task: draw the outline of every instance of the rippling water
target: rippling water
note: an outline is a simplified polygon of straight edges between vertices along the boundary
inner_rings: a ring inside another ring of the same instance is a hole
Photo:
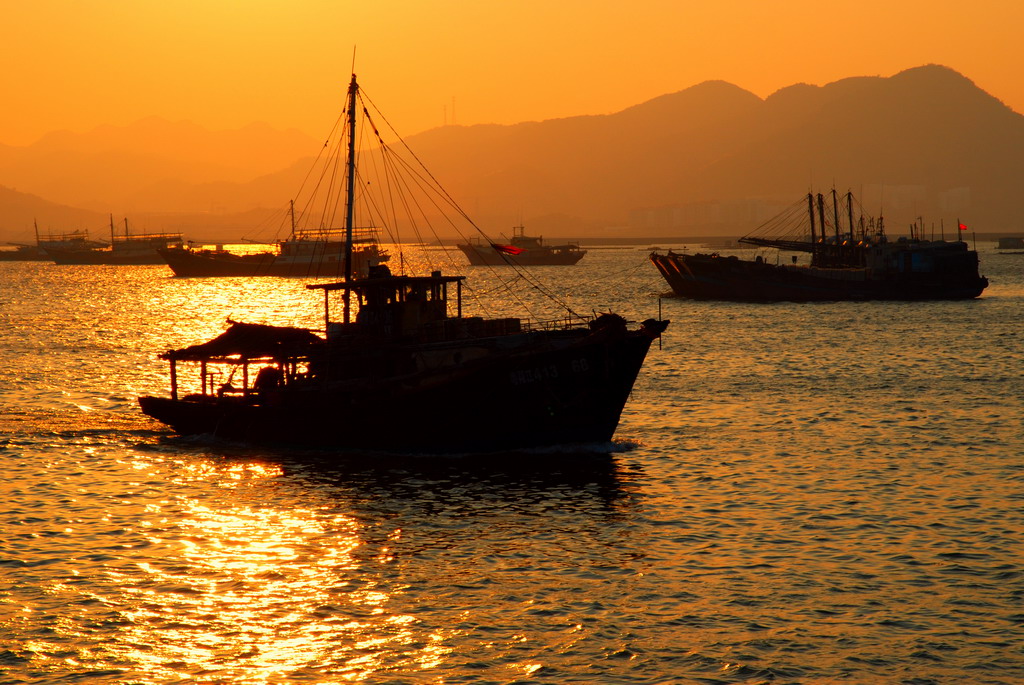
[[[163,267],[67,267],[38,263],[0,263],[0,495],[0,683],[558,682],[683,683],[1024,683],[1024,379],[1024,259],[982,245],[982,268],[993,284],[979,301],[943,303],[733,304],[664,300],[659,304],[672,323],[661,349],[653,348],[612,446],[478,458],[421,459],[272,451],[176,438],[137,411],[137,395],[166,392],[166,367],[155,354],[219,334],[226,319],[317,326],[323,305],[296,280],[173,279]],[[638,320],[656,315],[664,284],[642,250],[593,250],[577,267],[534,270],[548,288],[582,313],[613,310]],[[495,272],[469,268],[477,311],[502,311]],[[534,291],[526,301],[539,315],[554,314]]]

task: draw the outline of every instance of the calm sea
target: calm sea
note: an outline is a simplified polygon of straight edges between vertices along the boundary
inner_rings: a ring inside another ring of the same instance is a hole
[[[45,263],[0,263],[0,683],[864,683],[1022,683],[1024,673],[1024,255],[999,255],[992,244],[978,244],[991,287],[975,302],[729,305],[658,298],[667,288],[641,249],[593,250],[578,266],[535,269],[545,287],[580,313],[614,310],[636,321],[662,313],[673,322],[661,346],[652,348],[613,444],[492,457],[416,458],[289,452],[177,438],[138,412],[136,396],[167,391],[167,367],[155,355],[218,335],[227,320],[318,326],[323,303],[298,280],[174,279],[164,267],[57,266]],[[498,274],[468,267],[477,312],[504,313]],[[555,314],[532,288],[524,298],[538,316]],[[516,431],[515,423],[494,417],[501,430]],[[437,251],[408,256],[440,261]]]

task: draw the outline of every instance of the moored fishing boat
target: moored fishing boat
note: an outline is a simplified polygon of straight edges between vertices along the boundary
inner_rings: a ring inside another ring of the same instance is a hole
[[[293,204],[290,211],[292,219],[291,233],[288,238],[274,243],[269,250],[244,253],[227,250],[220,246],[214,248],[185,246],[176,246],[159,249],[158,253],[178,277],[261,277],[266,276],[316,278],[339,278],[344,276],[346,268],[345,228],[300,229],[295,226]],[[353,232],[351,256],[353,263],[353,273],[365,277],[371,267],[386,262],[390,256],[380,246],[376,231],[371,228],[355,228]]]
[[[739,241],[743,244],[811,254],[809,264],[799,264],[795,255],[787,265],[758,256],[753,260],[711,253],[686,254],[672,251],[652,253],[649,257],[676,294],[685,298],[742,301],[931,300],[969,299],[978,297],[989,283],[979,272],[978,254],[963,241],[929,240],[922,237],[922,227],[911,226],[911,236],[889,240],[882,219],[854,218],[854,198],[848,192],[842,209],[834,190],[831,217],[826,217],[824,195],[809,195],[767,223]],[[846,228],[842,226],[840,215],[846,214]],[[958,234],[967,227],[958,222]]]
[[[465,314],[463,275],[444,275],[439,268],[421,276],[392,273],[386,265],[376,265],[364,279],[348,267],[343,281],[306,285],[324,296],[324,324],[321,330],[232,322],[228,331],[208,342],[166,352],[160,356],[170,363],[170,397],[140,397],[141,410],[183,434],[203,434],[254,443],[413,452],[491,452],[515,448],[609,441],[652,342],[665,330],[668,322],[650,319],[632,328],[623,317],[610,313],[589,318],[573,315],[561,323],[527,321],[515,316],[488,318]],[[356,109],[361,93],[354,74],[348,89],[344,196],[347,255],[353,248],[357,172],[355,148],[356,111],[368,113],[366,104]],[[193,366],[191,385],[183,379],[179,364]],[[378,137],[379,151],[388,156],[390,148]],[[401,167],[389,156],[389,168]]]
[[[87,230],[78,230],[61,233],[48,233],[40,234],[38,226],[34,221],[35,244],[11,243],[17,249],[1,252],[0,260],[9,261],[52,261],[50,250],[79,251],[106,247],[106,243],[90,239]]]
[[[574,265],[585,256],[587,251],[581,248],[578,243],[567,243],[555,245],[546,245],[541,236],[525,236],[523,226],[513,227],[513,235],[507,244],[476,239],[456,245],[467,257],[471,265],[492,265],[515,264],[526,266],[549,265]]]
[[[147,265],[163,263],[163,259],[158,253],[158,249],[170,246],[180,246],[183,242],[183,234],[166,232],[154,233],[130,233],[126,218],[124,235],[115,234],[112,215],[110,221],[110,244],[94,243],[80,245],[48,245],[45,249],[50,258],[57,264],[68,265],[72,264],[85,265]]]
[[[44,250],[35,245],[30,245],[15,243],[9,243],[14,249],[4,248],[0,249],[0,261],[50,261]]]

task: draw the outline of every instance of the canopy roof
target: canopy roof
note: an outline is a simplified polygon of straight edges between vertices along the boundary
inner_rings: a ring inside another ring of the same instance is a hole
[[[303,352],[312,346],[323,344],[324,340],[308,329],[236,322],[229,320],[230,327],[222,334],[207,342],[176,350],[171,350],[160,355],[164,359],[195,361],[210,360],[237,356],[242,359],[274,358]]]

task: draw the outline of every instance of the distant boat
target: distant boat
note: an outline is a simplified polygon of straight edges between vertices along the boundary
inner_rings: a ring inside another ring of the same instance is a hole
[[[265,276],[315,278],[344,278],[346,271],[345,228],[296,229],[293,205],[290,212],[292,219],[292,231],[289,237],[274,244],[271,249],[253,253],[232,252],[219,247],[213,249],[178,246],[158,249],[158,253],[178,277],[260,277]],[[352,273],[366,278],[371,267],[384,263],[390,256],[380,247],[375,230],[370,228],[353,228]]]
[[[429,275],[393,275],[387,265],[376,265],[365,279],[351,271],[340,282],[307,284],[306,288],[323,292],[324,327],[320,330],[229,321],[230,327],[215,339],[160,354],[170,365],[170,397],[140,396],[141,411],[183,434],[201,434],[252,443],[420,453],[462,452],[485,453],[527,447],[610,441],[652,341],[658,338],[669,322],[649,319],[632,329],[623,317],[610,313],[556,322],[528,322],[514,317],[488,318],[464,315],[463,276],[431,271]],[[357,112],[369,117],[367,100],[357,101],[360,91],[353,74],[348,93],[346,136],[346,158],[328,160],[332,169],[344,169],[344,201],[347,236],[353,236],[356,198],[375,208],[382,204],[366,195],[375,190],[404,210],[423,206],[391,194],[412,192],[408,177],[355,193]],[[381,167],[402,170],[402,161],[379,139]],[[429,197],[452,199],[434,184]],[[419,181],[429,176],[416,168],[406,172]],[[346,256],[352,255],[353,241],[345,240]]]
[[[124,220],[125,230],[123,235],[115,233],[112,215],[110,222],[111,243],[107,244],[87,240],[81,244],[64,245],[50,242],[44,250],[56,264],[67,265],[75,264],[100,265],[144,265],[165,263],[156,250],[174,245],[182,246],[183,238],[181,233],[155,233],[133,234],[129,231],[127,218]]]
[[[1002,237],[998,239],[997,247],[1001,251],[997,254],[1012,255],[1017,255],[1024,254],[1024,237],[1015,236],[1013,237]]]
[[[10,243],[15,249],[0,250],[0,261],[52,261],[48,249],[81,250],[106,247],[105,243],[89,239],[87,231],[83,230],[59,234],[50,233],[41,235],[37,224],[34,224],[36,244]]]
[[[9,243],[15,249],[0,249],[0,261],[50,261],[50,259],[42,249],[34,245],[25,245],[14,243]]]
[[[524,236],[524,226],[513,227],[513,235],[509,243],[484,242],[478,239],[457,246],[466,255],[471,265],[494,265],[515,264],[527,266],[546,265],[574,265],[588,252],[580,247],[578,243],[568,243],[557,245],[545,245],[542,237]]]
[[[924,240],[919,227],[911,226],[911,236],[892,240],[886,235],[882,219],[854,221],[854,198],[848,192],[842,209],[833,189],[830,217],[826,218],[824,195],[809,194],[798,202],[739,242],[750,245],[811,254],[810,264],[798,264],[794,255],[791,264],[773,263],[759,256],[752,260],[717,254],[652,253],[650,258],[676,294],[685,298],[740,301],[938,300],[977,298],[988,285],[988,280],[980,275],[977,251],[969,249],[966,241]],[[967,227],[958,222],[958,233]]]

